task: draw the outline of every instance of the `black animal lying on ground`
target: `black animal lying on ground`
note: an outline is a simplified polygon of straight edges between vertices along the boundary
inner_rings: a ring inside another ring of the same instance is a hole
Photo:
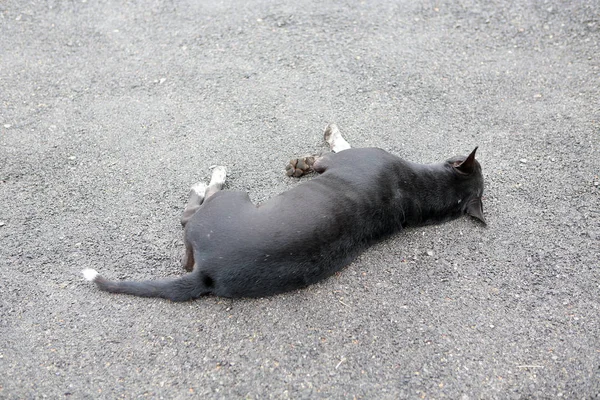
[[[484,223],[481,198],[484,186],[480,164],[475,159],[476,147],[468,157],[454,157],[440,164],[424,165],[408,162],[377,148],[351,148],[332,123],[325,131],[325,138],[333,152],[320,156],[303,157],[291,161],[287,168],[288,175],[297,177],[314,170],[320,175],[260,205],[254,205],[245,192],[220,191],[227,175],[224,167],[215,167],[208,187],[202,183],[194,185],[181,220],[184,230],[186,253],[182,264],[190,273],[179,278],[150,281],[109,281],[90,268],[83,271],[85,278],[96,283],[99,289],[109,292],[184,301],[210,294],[227,297],[261,297],[301,288],[326,278],[347,265],[371,244],[405,227],[442,222],[467,213]]]

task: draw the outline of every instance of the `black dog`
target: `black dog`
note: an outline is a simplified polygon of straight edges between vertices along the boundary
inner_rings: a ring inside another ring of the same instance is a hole
[[[260,297],[304,287],[328,277],[348,264],[370,244],[406,227],[440,222],[455,218],[466,213],[484,222],[481,198],[484,187],[480,164],[475,160],[476,149],[467,157],[454,157],[441,164],[424,165],[408,162],[377,148],[351,149],[333,123],[325,130],[325,137],[334,153],[291,160],[287,168],[288,176],[299,176],[315,170],[319,176],[260,205],[253,205],[245,192],[220,191],[225,180],[225,168],[215,168],[209,187],[199,183],[193,187],[182,220],[185,230],[186,255],[183,264],[190,273],[180,278],[138,282],[106,280],[91,269],[83,270],[84,276],[104,291],[150,297],[160,297],[176,301],[184,301],[211,294],[228,297]]]

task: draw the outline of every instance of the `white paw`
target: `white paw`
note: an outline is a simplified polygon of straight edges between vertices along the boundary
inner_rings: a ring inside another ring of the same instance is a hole
[[[89,281],[94,281],[98,275],[98,273],[96,270],[88,268],[86,268],[81,271],[85,279]]]
[[[198,182],[191,187],[191,190],[195,192],[200,198],[204,198],[207,186],[206,185],[204,182]]]
[[[343,138],[336,124],[332,124],[334,123],[328,125],[325,131],[324,136],[325,139],[329,144],[332,151],[337,153],[338,152],[351,148],[350,144]]]
[[[213,170],[210,183],[211,186],[217,186],[215,185],[221,186],[225,183],[226,177],[226,168],[223,166],[218,166],[213,169]]]

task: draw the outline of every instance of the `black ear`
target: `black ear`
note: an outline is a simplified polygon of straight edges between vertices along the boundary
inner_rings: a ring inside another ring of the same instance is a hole
[[[486,224],[485,218],[483,214],[483,210],[481,198],[474,198],[467,204],[466,213],[482,222],[485,226]]]
[[[474,171],[475,165],[475,154],[477,150],[477,146],[471,153],[463,162],[454,164],[454,168],[458,170],[460,172],[464,174],[470,174]]]

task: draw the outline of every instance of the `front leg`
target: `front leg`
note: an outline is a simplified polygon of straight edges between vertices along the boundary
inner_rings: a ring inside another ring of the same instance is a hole
[[[344,139],[336,124],[332,123],[326,127],[324,134],[324,138],[326,142],[330,145],[331,150],[335,153],[337,153],[351,148],[350,144]]]

